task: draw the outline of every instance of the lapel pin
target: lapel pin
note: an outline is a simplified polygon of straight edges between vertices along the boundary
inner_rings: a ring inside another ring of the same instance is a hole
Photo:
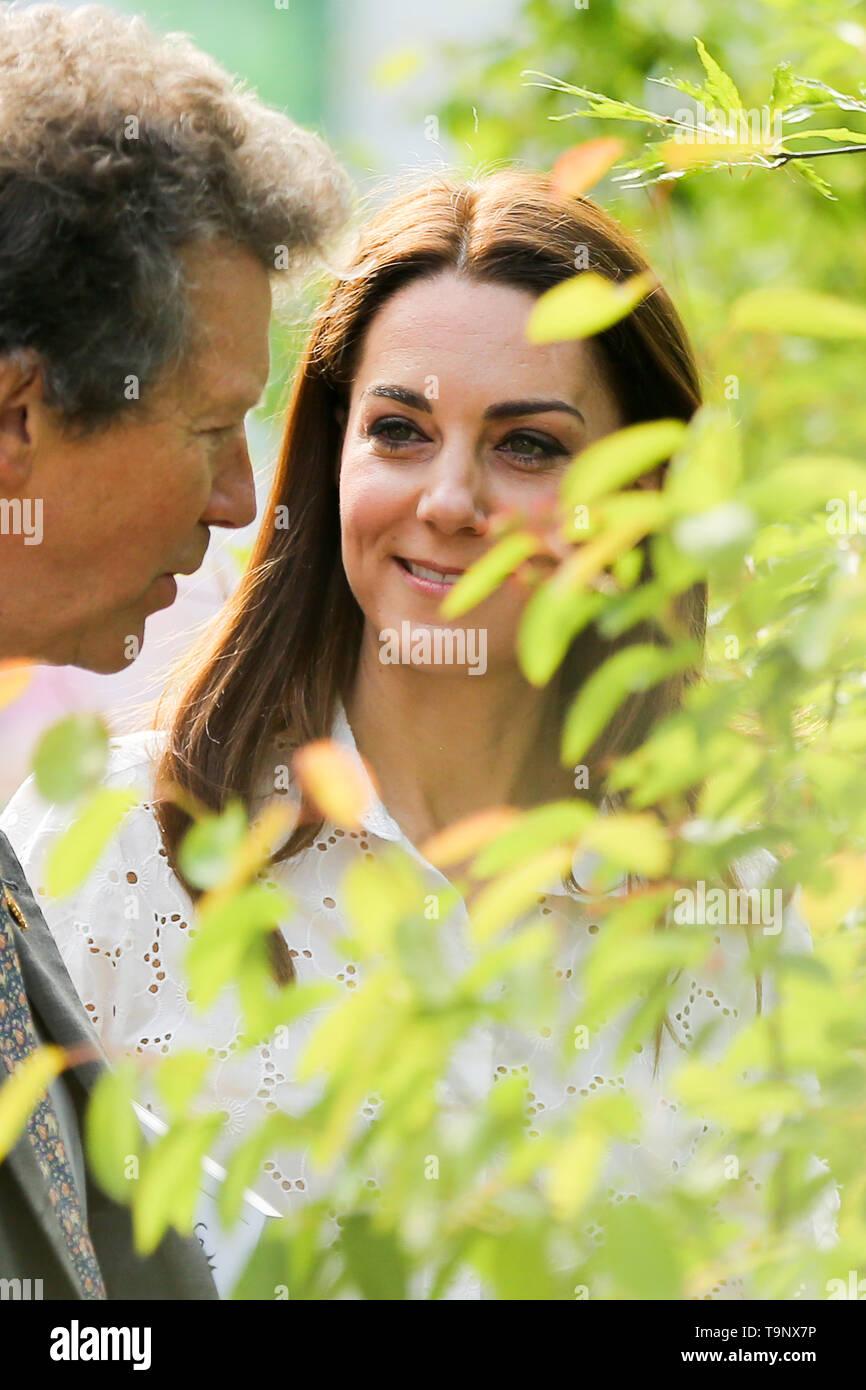
[[[29,930],[28,924],[20,907],[4,883],[3,890],[3,897],[4,903],[13,919],[21,930],[25,931]]]

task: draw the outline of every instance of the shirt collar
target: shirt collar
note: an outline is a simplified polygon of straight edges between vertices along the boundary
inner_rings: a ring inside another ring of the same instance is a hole
[[[405,835],[388,812],[378,795],[360,755],[342,700],[339,700],[331,734],[332,740],[342,748],[356,764],[368,793],[367,799],[359,820],[363,829],[383,839],[397,843],[407,842]]]

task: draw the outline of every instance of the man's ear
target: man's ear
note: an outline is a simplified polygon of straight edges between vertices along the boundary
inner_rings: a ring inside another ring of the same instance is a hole
[[[34,408],[44,400],[43,383],[38,359],[34,353],[20,353],[0,358],[0,490],[7,495],[15,495],[27,485],[33,465],[33,447],[32,428]]]

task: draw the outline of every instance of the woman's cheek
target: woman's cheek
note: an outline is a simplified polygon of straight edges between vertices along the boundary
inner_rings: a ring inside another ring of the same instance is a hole
[[[384,473],[379,467],[369,465],[360,467],[350,466],[342,470],[340,484],[340,507],[342,531],[345,545],[353,547],[356,551],[376,546],[382,536],[409,513],[409,501],[393,472]]]

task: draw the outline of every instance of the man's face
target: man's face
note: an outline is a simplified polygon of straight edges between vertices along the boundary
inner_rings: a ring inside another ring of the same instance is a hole
[[[0,446],[16,432],[28,466],[18,497],[42,503],[42,540],[28,546],[21,535],[0,536],[0,654],[111,672],[123,668],[139,651],[148,615],[171,604],[177,592],[173,574],[194,572],[204,560],[211,526],[242,527],[255,520],[255,492],[244,427],[245,414],[258,402],[269,375],[270,286],[266,270],[247,252],[223,241],[189,250],[183,255],[190,274],[194,350],[180,370],[153,386],[141,414],[133,414],[84,439],[73,438],[43,401],[40,380],[17,415],[0,413]]]

